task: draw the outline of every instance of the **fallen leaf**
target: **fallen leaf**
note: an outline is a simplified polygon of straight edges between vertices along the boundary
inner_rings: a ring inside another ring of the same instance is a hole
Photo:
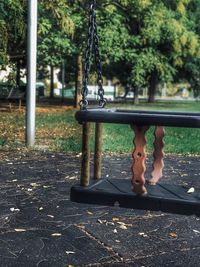
[[[101,224],[106,223],[106,220],[104,220],[98,219],[97,222]]]
[[[113,221],[119,221],[119,218],[112,218]]]
[[[172,232],[168,235],[173,238],[177,238],[177,234],[173,232]]]
[[[120,225],[120,227],[118,228],[125,230],[128,228],[124,225]]]
[[[40,186],[36,183],[31,183],[29,184],[33,187],[35,187]]]
[[[10,211],[13,211],[11,212],[15,211],[15,208],[10,208]]]
[[[117,222],[117,224],[121,225],[125,225],[125,223],[123,222]]]
[[[77,178],[76,176],[71,176],[69,179],[69,180],[73,180]]]
[[[188,195],[190,193],[194,193],[195,191],[194,187],[192,187],[187,191]]]
[[[26,190],[30,192],[34,190],[29,188]]]
[[[115,225],[114,222],[106,222],[106,225],[110,225],[114,226]]]
[[[148,237],[148,235],[143,232],[139,233],[139,235],[145,238],[146,237]]]
[[[200,233],[200,231],[194,229],[192,230],[196,233]]]
[[[52,186],[45,186],[44,184],[43,188],[46,188],[44,189],[49,188]]]
[[[20,209],[16,208],[10,208],[10,211],[14,212],[15,211],[20,211]]]
[[[51,236],[56,237],[62,236],[62,234],[60,233],[54,233],[52,234],[51,235]]]
[[[68,255],[71,254],[75,254],[75,252],[71,251],[66,251],[64,252]]]
[[[113,233],[117,233],[117,229],[115,229],[114,228]]]
[[[125,224],[125,226],[132,227],[134,225],[132,224]]]
[[[89,215],[93,215],[93,213],[89,211],[87,211],[88,216]]]
[[[19,229],[21,228],[17,229],[13,229],[17,232],[26,232],[26,230],[24,229]]]
[[[44,209],[43,207],[40,207],[39,210],[40,211]]]
[[[186,174],[182,174],[181,177],[188,176],[188,174],[184,173]]]
[[[115,240],[116,243],[120,243],[120,241],[119,240]]]
[[[48,217],[53,218],[55,217],[52,215],[47,215]]]

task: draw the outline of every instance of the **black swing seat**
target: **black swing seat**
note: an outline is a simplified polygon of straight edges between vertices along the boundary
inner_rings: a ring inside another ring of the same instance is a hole
[[[85,122],[97,122],[125,124],[143,125],[144,126],[148,125],[151,126],[162,126],[181,127],[196,128],[200,128],[200,113],[196,113],[188,112],[189,113],[181,112],[177,112],[155,111],[150,111],[115,109],[106,109],[100,108],[98,109],[90,109],[77,111],[75,116],[77,121],[80,123]]]
[[[71,188],[71,200],[75,202],[82,203],[101,205],[110,206],[117,206],[125,208],[130,208],[144,210],[160,211],[185,215],[193,215],[200,216],[200,192],[198,193],[197,191],[191,194],[186,193],[188,189],[183,187],[175,185],[160,183],[156,185],[151,185],[147,183],[146,186],[148,193],[143,195],[137,195],[132,192],[131,181],[127,179],[102,179],[92,181],[89,186],[85,187],[77,184]]]
[[[189,189],[179,185],[165,184],[160,182],[156,185],[150,185],[147,181],[146,186],[148,194],[142,195],[138,195],[132,192],[131,180],[123,179],[108,179],[92,180],[89,186],[85,187],[78,184],[71,188],[71,200],[75,202],[81,203],[96,204],[108,206],[115,206],[116,203],[121,207],[146,210],[159,211],[187,215],[195,215],[200,216],[200,190],[196,189],[194,193],[190,194],[186,193]],[[77,111],[75,117],[79,123],[88,122],[129,124],[141,126],[163,126],[196,128],[200,128],[200,113],[171,112],[155,111],[150,111],[114,109],[89,109]]]

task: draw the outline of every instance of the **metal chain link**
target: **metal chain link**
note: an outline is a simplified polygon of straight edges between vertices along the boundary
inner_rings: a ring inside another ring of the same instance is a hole
[[[87,97],[88,93],[88,85],[91,66],[90,60],[92,56],[93,51],[94,53],[95,63],[96,67],[97,75],[98,93],[99,97],[99,105],[100,107],[104,107],[106,103],[106,99],[104,97],[103,81],[102,76],[102,71],[101,58],[99,48],[99,41],[97,29],[96,18],[96,14],[95,10],[96,4],[96,0],[92,0],[90,3],[89,19],[88,28],[88,35],[86,51],[84,65],[83,83],[82,94],[82,100],[80,101],[80,105],[81,109],[87,109],[88,103]]]
[[[101,57],[99,47],[99,40],[97,28],[96,19],[96,13],[95,15],[95,20],[94,27],[95,25],[94,34],[94,49],[95,61],[97,73],[97,78],[98,90],[98,94],[100,99],[99,100],[99,105],[100,107],[104,107],[106,103],[106,99],[104,97],[103,81],[102,74],[102,70]]]

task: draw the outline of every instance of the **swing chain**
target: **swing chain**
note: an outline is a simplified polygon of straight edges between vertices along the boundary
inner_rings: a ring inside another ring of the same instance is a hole
[[[93,51],[94,52],[94,56],[97,74],[98,93],[99,97],[99,107],[104,107],[106,103],[106,99],[104,97],[103,81],[102,76],[102,71],[101,58],[99,48],[99,39],[97,30],[96,17],[95,6],[96,8],[96,0],[92,0],[90,4],[89,19],[88,32],[88,36],[84,66],[83,83],[82,96],[82,100],[80,101],[80,105],[81,109],[87,109],[88,103],[87,97],[88,93],[88,85],[91,66],[90,60],[92,56]]]
[[[106,99],[104,97],[103,81],[102,74],[102,70],[101,57],[99,47],[99,39],[97,30],[96,17],[96,13],[95,15],[95,24],[94,37],[94,41],[95,61],[97,72],[97,78],[98,90],[98,94],[100,99],[99,100],[99,105],[100,107],[104,107],[106,103]]]

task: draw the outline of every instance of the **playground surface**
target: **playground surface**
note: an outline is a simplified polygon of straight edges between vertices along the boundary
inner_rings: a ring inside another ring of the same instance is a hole
[[[72,203],[70,199],[70,187],[78,181],[80,174],[80,154],[74,154],[32,151],[0,151],[0,186],[0,267],[25,266],[46,266],[50,267],[65,266],[146,266],[188,266],[200,266],[200,218],[193,216],[185,216],[156,212],[134,210],[115,207],[106,207]],[[174,183],[180,183],[189,188],[200,188],[200,156],[189,156],[167,155],[165,161],[165,168],[163,180]],[[106,154],[103,161],[103,177],[130,178],[131,155],[125,154],[110,155]],[[151,159],[147,159],[147,177],[150,173]]]

